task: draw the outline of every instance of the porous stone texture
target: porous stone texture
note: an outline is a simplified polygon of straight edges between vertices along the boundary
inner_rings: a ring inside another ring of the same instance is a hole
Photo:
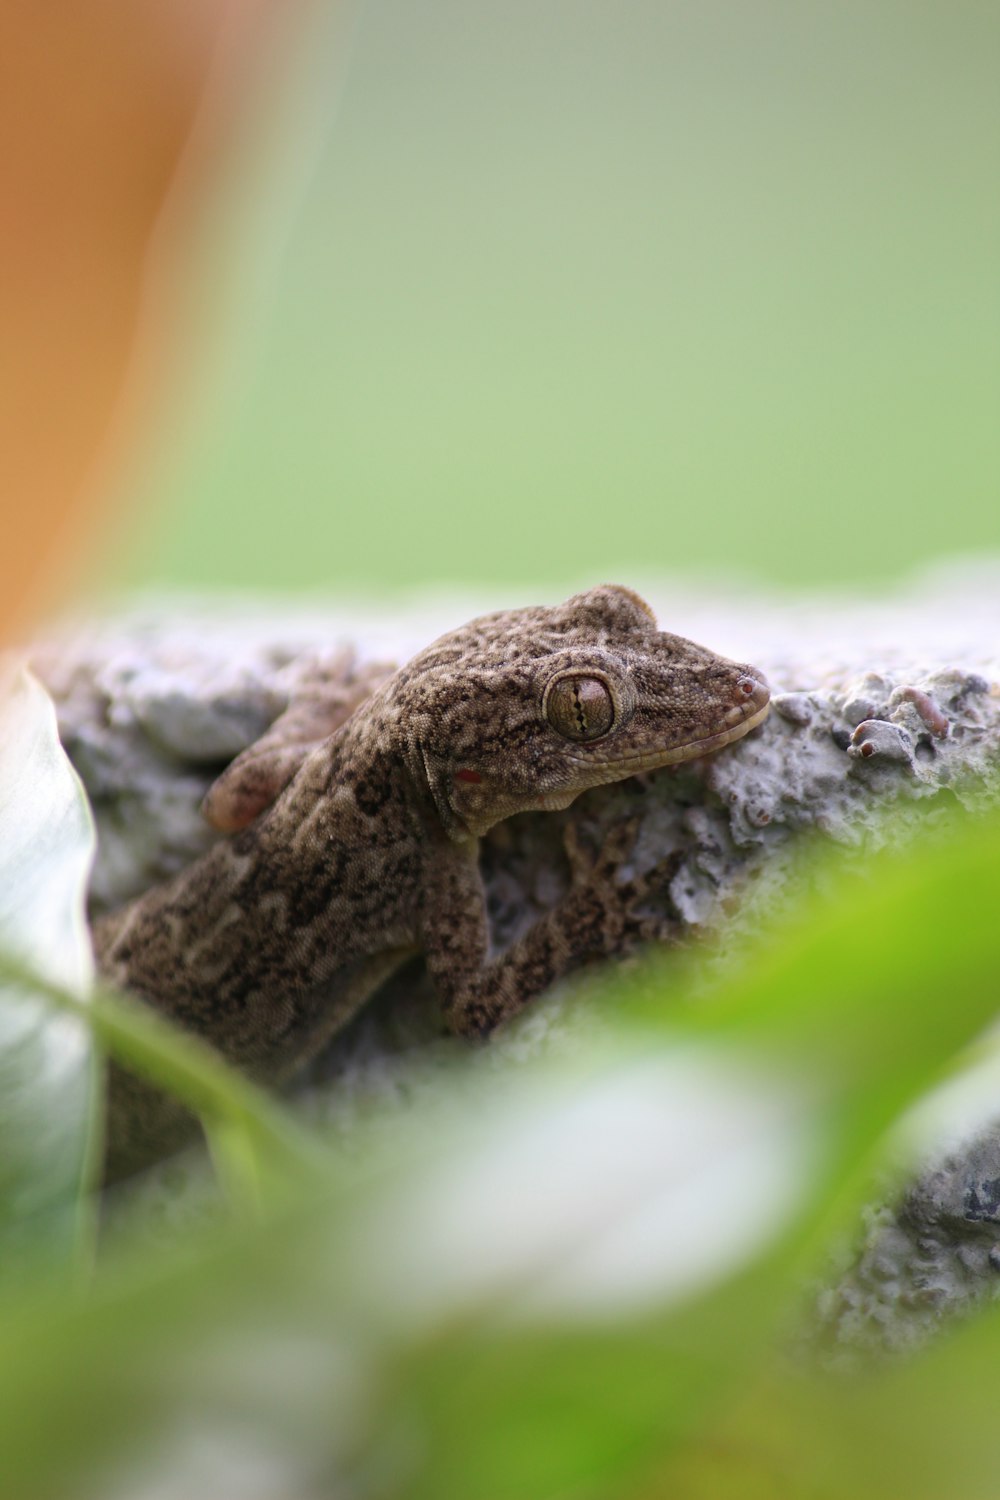
[[[819,1292],[817,1302],[819,1338],[833,1362],[850,1362],[859,1351],[904,1351],[924,1341],[944,1320],[986,1296],[1000,1296],[1000,1126],[995,1125],[932,1162],[900,1196],[868,1205],[857,1242],[843,1252],[841,1274]]]
[[[569,873],[563,843],[568,822],[592,848],[623,815],[639,819],[633,862],[646,870],[676,849],[676,871],[656,902],[660,913],[678,917],[693,936],[712,930],[720,954],[775,905],[794,870],[800,879],[802,835],[836,842],[860,861],[870,849],[899,843],[942,818],[957,803],[974,810],[1000,797],[1000,563],[928,576],[891,597],[775,599],[724,582],[699,590],[665,581],[620,578],[649,598],[663,627],[764,669],[773,689],[773,711],[764,725],[714,759],[593,790],[564,814],[524,815],[500,825],[484,840],[482,858],[494,931],[504,946],[565,891]],[[216,837],[198,813],[201,797],[225,764],[261,734],[320,666],[332,691],[355,695],[437,635],[484,610],[540,601],[523,591],[494,597],[439,597],[389,609],[368,604],[306,610],[274,602],[216,605],[190,600],[164,601],[63,629],[30,653],[56,700],[63,740],[91,796],[101,845],[91,891],[94,912],[114,906],[184,866]],[[931,1167],[899,1202],[872,1206],[862,1240],[839,1280],[820,1294],[820,1319],[833,1346],[906,1345],[959,1305],[1000,1283],[1000,1132],[990,1132]],[[418,964],[397,976],[311,1071],[308,1108],[347,1134],[354,1112],[373,1097],[399,1102],[421,1086],[411,1060],[419,1052],[422,1080],[463,1045],[446,1036]],[[563,989],[538,1001],[504,1046],[534,1050],[565,1039],[574,1022]]]

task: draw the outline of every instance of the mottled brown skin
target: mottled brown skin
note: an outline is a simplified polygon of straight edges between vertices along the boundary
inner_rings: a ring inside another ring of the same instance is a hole
[[[450,1028],[463,1036],[487,1033],[569,969],[590,956],[614,953],[643,926],[636,911],[657,875],[623,880],[616,871],[630,849],[631,828],[617,829],[590,864],[572,847],[573,884],[567,896],[504,954],[491,956],[485,900],[478,865],[478,838],[515,812],[562,809],[591,787],[706,754],[741,736],[766,716],[769,694],[760,672],[657,629],[651,609],[629,589],[603,585],[553,606],[486,615],[437,641],[389,678],[343,722],[343,706],[292,715],[287,743],[280,725],[230,767],[207,799],[216,826],[237,828],[275,796],[271,806],[183,873],[96,924],[95,943],[103,976],[155,1005],[257,1080],[280,1085],[311,1059],[402,960],[423,953]],[[117,1177],[177,1148],[195,1128],[184,1110],[117,1069],[110,1087],[108,1176]],[[326,736],[312,748],[303,724]]]

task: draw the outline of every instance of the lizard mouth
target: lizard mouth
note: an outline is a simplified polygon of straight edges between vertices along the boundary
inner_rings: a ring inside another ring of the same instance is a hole
[[[712,753],[741,738],[764,721],[768,715],[770,704],[767,698],[761,703],[758,695],[753,701],[735,706],[725,714],[722,728],[710,735],[669,747],[652,747],[599,762],[589,761],[588,766],[588,785],[612,782],[640,773],[690,761]],[[602,772],[606,773],[595,783],[594,774]]]

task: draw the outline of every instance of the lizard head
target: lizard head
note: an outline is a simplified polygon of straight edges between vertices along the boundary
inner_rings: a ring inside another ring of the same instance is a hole
[[[400,743],[411,772],[429,790],[448,833],[456,839],[479,834],[517,812],[563,809],[585,790],[641,772],[698,758],[737,740],[765,718],[770,695],[762,674],[752,666],[731,661],[686,639],[660,631],[650,607],[629,588],[604,585],[576,595],[557,606],[520,609],[484,616],[434,642],[389,682],[383,692],[388,727]]]

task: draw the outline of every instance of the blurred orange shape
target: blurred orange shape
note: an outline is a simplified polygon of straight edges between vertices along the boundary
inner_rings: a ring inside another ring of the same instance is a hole
[[[157,257],[157,276],[149,281],[150,247],[165,232],[182,249],[206,190],[224,167],[227,138],[256,96],[278,28],[287,26],[298,7],[261,0],[0,0],[0,447],[0,641],[69,573],[107,493],[114,466],[144,424],[162,379],[169,334],[170,271],[178,257]]]

